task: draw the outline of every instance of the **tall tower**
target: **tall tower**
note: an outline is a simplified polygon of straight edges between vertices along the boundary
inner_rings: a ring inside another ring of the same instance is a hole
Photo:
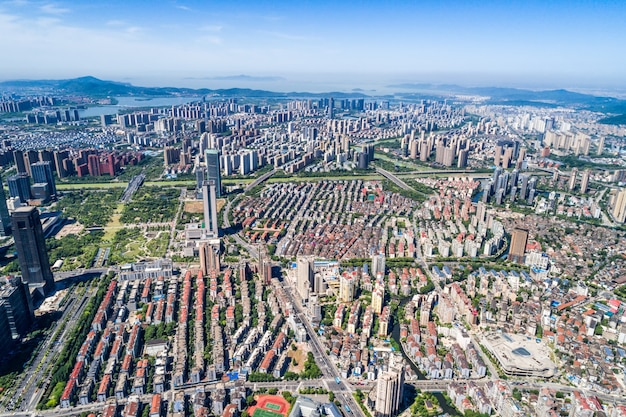
[[[375,417],[392,417],[397,415],[402,402],[404,383],[404,370],[401,366],[395,367],[390,366],[390,369],[382,374],[378,379],[376,392]]]
[[[50,192],[51,196],[56,196],[56,187],[51,164],[49,161],[41,161],[35,163],[31,165],[31,170],[34,182],[37,183],[44,183],[48,184],[48,188]]]
[[[508,257],[508,260],[518,263],[523,263],[528,237],[528,230],[517,228],[512,231],[511,240]]]
[[[214,181],[216,188],[218,198],[221,197],[222,190],[221,185],[221,177],[220,158],[219,151],[215,149],[207,149],[205,152],[205,157],[207,169],[207,180]]]
[[[7,236],[11,234],[11,219],[8,211],[5,192],[2,183],[1,176],[0,179],[0,236]]]
[[[20,267],[24,281],[28,283],[31,292],[37,291],[39,296],[44,296],[54,290],[54,279],[50,268],[48,255],[46,250],[45,241],[38,210],[34,207],[20,207],[15,210],[12,217],[12,229]]]
[[[306,257],[297,257],[297,279],[297,289],[300,296],[302,300],[308,300],[309,294],[311,288],[311,284],[314,278],[314,268],[313,259]]]
[[[207,233],[215,237],[219,237],[217,214],[216,191],[216,184],[212,181],[204,181],[202,187],[202,191],[204,215],[204,228]]]

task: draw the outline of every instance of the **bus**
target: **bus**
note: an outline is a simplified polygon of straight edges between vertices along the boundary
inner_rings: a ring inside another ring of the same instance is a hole
[[[346,404],[344,405],[344,409],[345,409],[347,413],[351,413],[351,411],[350,407]]]
[[[337,384],[340,384],[341,381],[339,377],[335,377],[335,380]]]

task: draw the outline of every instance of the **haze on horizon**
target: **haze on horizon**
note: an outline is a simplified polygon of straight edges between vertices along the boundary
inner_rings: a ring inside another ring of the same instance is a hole
[[[376,1],[298,1],[245,0],[236,2],[189,0],[160,2],[144,1],[57,1],[12,0],[0,2],[0,37],[3,41],[0,80],[27,79],[61,79],[87,75],[146,86],[204,87],[211,88],[243,87],[289,91],[349,90],[355,88],[380,89],[390,84],[424,82],[538,88],[561,88],[610,91],[626,89],[626,56],[621,52],[626,41],[625,23],[626,3],[621,1],[477,1],[398,1],[389,6]]]

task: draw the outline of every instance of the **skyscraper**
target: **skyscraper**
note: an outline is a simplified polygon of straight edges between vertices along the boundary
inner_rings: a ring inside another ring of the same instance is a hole
[[[24,160],[24,152],[20,150],[14,150],[13,153],[14,162],[15,162],[18,174],[19,173],[27,173],[26,168]]]
[[[12,229],[20,267],[24,281],[28,283],[31,293],[36,290],[38,296],[44,296],[54,289],[54,279],[50,268],[48,255],[46,250],[45,241],[38,210],[34,207],[20,207],[15,210],[12,217]]]
[[[206,234],[215,237],[219,237],[217,214],[216,189],[215,183],[212,181],[204,181],[202,187],[203,206],[204,214],[204,227]]]
[[[20,197],[21,202],[25,203],[31,199],[30,184],[30,177],[25,173],[18,173],[18,174],[10,176],[7,179],[9,189],[9,193],[11,197]]]
[[[314,278],[314,260],[311,258],[302,256],[297,258],[296,271],[297,290],[302,300],[308,300],[309,294],[311,288],[311,284]]]
[[[1,176],[0,179],[0,236],[7,236],[11,234],[11,219],[8,210],[6,201],[6,197],[4,189],[2,185]]]
[[[511,239],[508,257],[508,260],[518,263],[523,263],[528,237],[528,230],[517,228],[512,231],[511,235]]]
[[[221,197],[221,175],[220,158],[219,151],[215,149],[207,149],[205,152],[205,157],[207,169],[207,179],[210,181],[214,181],[216,188],[218,198]]]
[[[390,365],[390,369],[382,374],[378,379],[376,391],[376,397],[374,417],[392,417],[397,415],[402,402],[404,383],[404,370],[402,366],[396,366]]]
[[[0,309],[0,314],[5,314],[10,327],[10,335],[13,340],[17,340],[26,335],[31,326],[34,319],[33,309],[27,284],[22,282],[19,277],[13,277],[0,291],[0,304],[4,304]]]
[[[51,196],[56,196],[56,187],[51,162],[47,161],[41,161],[31,165],[31,170],[34,182],[37,183],[44,183],[48,184],[48,188],[50,192]]]

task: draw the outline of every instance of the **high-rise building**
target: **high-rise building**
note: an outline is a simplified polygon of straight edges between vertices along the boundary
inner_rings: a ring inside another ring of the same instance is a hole
[[[18,174],[21,173],[27,173],[26,166],[24,160],[24,152],[20,150],[14,150],[13,153],[14,162],[15,162]]]
[[[573,168],[571,172],[571,173],[568,186],[569,191],[571,191],[575,189],[576,183],[578,170],[577,168]]]
[[[508,260],[518,263],[523,263],[528,237],[528,231],[524,229],[519,228],[515,228],[511,234],[511,240],[509,249]]]
[[[356,283],[355,277],[350,274],[346,273],[340,276],[339,301],[342,302],[352,302],[354,299]]]
[[[56,196],[56,186],[51,163],[48,161],[41,161],[35,163],[31,165],[31,170],[33,179],[35,183],[46,183],[51,196]]]
[[[0,236],[7,236],[11,234],[11,219],[8,210],[4,188],[2,185],[2,181],[0,176]]]
[[[296,286],[301,299],[306,300],[308,299],[311,286],[312,282],[314,278],[314,260],[309,257],[301,256],[297,258],[296,269],[296,276],[297,284]]]
[[[39,154],[37,151],[33,150],[29,150],[25,152],[24,153],[24,162],[26,170],[26,173],[30,176],[32,176],[31,167],[31,165],[39,161]]]
[[[605,138],[603,135],[598,141],[597,155],[601,155],[603,153],[604,149],[605,142]]]
[[[38,210],[34,207],[20,207],[15,210],[12,216],[12,229],[19,263],[24,281],[28,283],[31,293],[37,290],[37,296],[44,296],[54,290],[54,279],[51,271],[42,228]]]
[[[205,180],[206,177],[205,172],[206,172],[204,168],[202,167],[197,166],[195,173],[196,177],[196,189],[199,190],[201,189],[202,185]]]
[[[372,256],[372,258],[371,275],[375,278],[379,273],[383,275],[385,274],[386,265],[385,264],[385,255],[382,253]]]
[[[13,340],[17,340],[25,336],[28,332],[33,322],[34,318],[33,308],[27,284],[22,282],[20,277],[14,277],[9,280],[8,284],[4,286],[0,292],[0,304],[5,304],[0,309],[0,314],[5,314],[10,327],[10,335]]]
[[[206,241],[200,243],[199,250],[200,268],[204,276],[209,275],[210,270],[214,270],[219,272],[221,267],[219,255],[220,249],[218,241],[214,244]]]
[[[216,188],[218,199],[222,194],[221,181],[221,177],[220,158],[219,151],[215,149],[207,149],[205,152],[205,156],[207,171],[207,179],[210,181],[214,181]]]
[[[376,396],[374,412],[374,417],[392,417],[397,415],[402,403],[404,386],[404,370],[402,366],[390,366],[390,370],[382,373],[378,379],[376,391]]]
[[[583,173],[583,174],[581,178],[580,192],[583,194],[587,193],[590,175],[590,169],[586,169]]]
[[[204,181],[202,187],[203,208],[204,214],[204,227],[206,234],[215,237],[219,236],[217,213],[216,186],[213,181]]]
[[[385,292],[383,282],[377,281],[374,289],[372,292],[372,311],[377,314],[381,314],[384,304]]]
[[[614,218],[616,222],[623,223],[626,221],[626,188],[622,188],[612,200],[612,213]]]
[[[31,199],[30,182],[30,177],[25,173],[18,173],[18,174],[10,176],[7,179],[9,189],[9,193],[11,197],[19,197],[21,201],[25,203]]]

